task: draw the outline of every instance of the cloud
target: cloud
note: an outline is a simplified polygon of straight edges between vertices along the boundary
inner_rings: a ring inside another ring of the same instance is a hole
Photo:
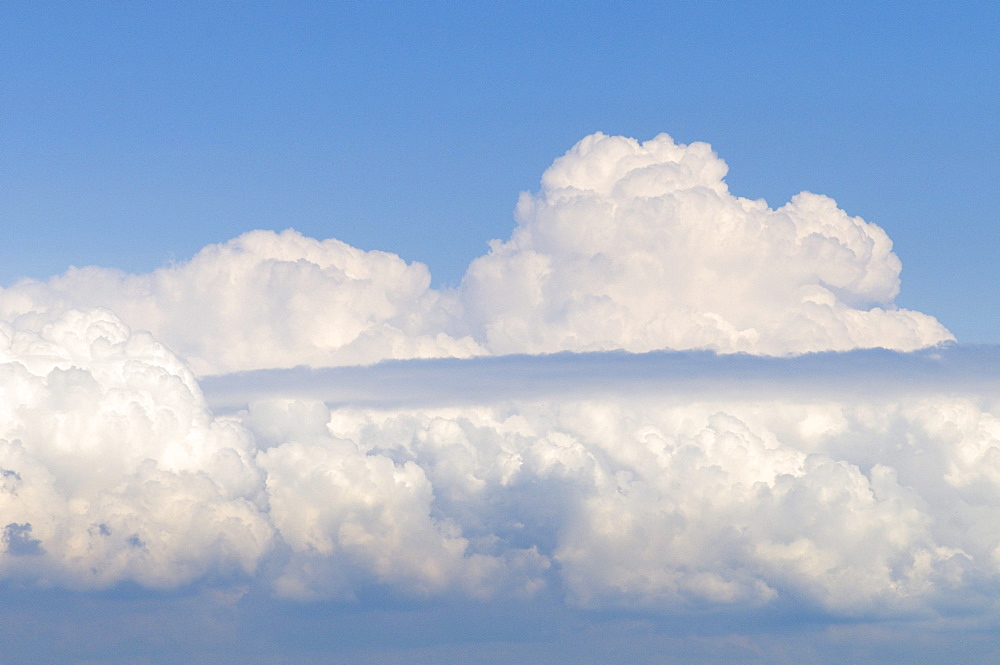
[[[871,351],[785,358],[666,353],[634,355],[620,353],[405,362],[366,368],[253,373],[207,380],[208,401],[239,410],[238,385],[245,386],[243,421],[272,460],[289,454],[302,471],[276,478],[276,486],[319,473],[330,479],[327,492],[293,485],[299,512],[317,519],[279,527],[284,533],[310,534],[311,552],[336,552],[358,500],[378,512],[362,522],[375,531],[364,541],[389,556],[413,555],[414,561],[395,560],[393,568],[411,579],[377,578],[402,592],[430,591],[415,562],[448,561],[427,548],[419,524],[436,544],[458,539],[465,554],[487,554],[509,582],[488,591],[494,595],[558,589],[571,607],[681,612],[757,610],[790,604],[837,617],[925,617],[952,612],[994,612],[978,591],[1000,574],[997,452],[1000,448],[996,349],[953,347],[916,354]],[[341,556],[336,572],[291,560],[285,574],[313,574],[313,590],[359,566],[370,576],[376,553],[368,552],[351,564]],[[462,586],[463,564],[451,563],[455,581],[437,584],[435,593],[469,595],[475,587]],[[376,464],[397,481],[376,483]],[[351,464],[362,473],[347,482],[344,469]],[[409,486],[407,499],[397,500],[403,476]],[[377,536],[389,523],[393,537]]]
[[[412,485],[433,487],[432,511],[470,543],[509,556],[528,550],[552,565],[523,570],[524,587],[557,584],[570,604],[590,608],[655,608],[689,612],[712,607],[764,607],[775,602],[792,602],[839,616],[900,615],[934,610],[944,597],[965,594],[974,602],[976,580],[996,576],[996,537],[975,538],[949,525],[966,519],[974,534],[996,533],[993,514],[968,506],[972,494],[965,476],[955,475],[953,458],[995,420],[966,399],[891,400],[874,405],[831,400],[820,403],[777,400],[717,402],[625,398],[564,399],[552,395],[545,400],[435,409],[377,410],[344,407],[331,415],[327,428],[335,439],[355,442],[370,459],[393,459],[395,470],[410,469]],[[300,512],[318,514],[344,502],[331,494],[301,493]],[[387,500],[396,492],[388,486],[379,491],[387,503],[365,502],[404,517],[417,506],[422,516],[427,504],[411,499],[393,510]],[[328,469],[330,445],[311,455],[296,447],[303,468]],[[928,420],[953,434],[948,440],[934,433],[907,441],[892,434],[926,432]],[[418,546],[421,539],[397,530],[397,539],[413,539],[405,550],[418,561],[432,560]],[[887,441],[876,464],[869,463],[864,445],[872,440]],[[339,519],[322,531],[329,538],[345,532]],[[958,435],[949,417],[957,410],[966,414]],[[256,414],[267,402],[252,406],[247,424],[254,430]],[[333,481],[333,487],[359,485]],[[872,413],[892,414],[880,421]]]
[[[207,397],[186,366],[147,333],[134,333],[109,311],[97,309],[23,318],[3,328],[0,371],[0,511],[5,521],[0,579],[77,589],[104,588],[127,582],[162,590],[194,584],[259,588],[291,600],[351,599],[377,588],[395,598],[496,600],[555,596],[572,608],[668,612],[757,611],[788,604],[836,617],[927,617],[960,612],[992,616],[995,607],[980,591],[1000,577],[1000,415],[996,410],[995,349],[949,348],[909,354],[872,351],[779,359],[701,353],[605,354],[411,361],[367,368],[252,373],[206,381]],[[849,382],[868,372],[883,378],[859,390]],[[955,383],[968,366],[980,368],[968,384]],[[211,412],[220,390],[230,415]],[[371,398],[378,385],[394,387],[379,401]]]
[[[518,225],[507,242],[492,241],[489,253],[472,262],[458,289],[433,289],[427,267],[385,252],[360,250],[333,239],[315,240],[294,232],[252,231],[223,244],[207,246],[190,260],[138,275],[99,267],[74,268],[47,281],[23,280],[0,292],[0,319],[109,307],[132,329],[150,331],[201,376],[272,367],[356,365],[394,359],[607,350],[704,349],[774,355],[878,347],[910,351],[954,339],[932,316],[895,307],[901,265],[884,230],[840,210],[832,199],[805,191],[777,209],[729,194],[724,178],[727,168],[706,143],[679,145],[664,134],[645,142],[597,133],[582,140],[544,172],[538,194],[522,194],[516,209]]]
[[[210,574],[226,576],[251,574],[274,535],[267,518],[263,476],[253,462],[253,440],[239,424],[212,417],[191,371],[147,333],[133,333],[108,310],[70,311],[54,317],[23,317],[15,324],[0,325],[0,467],[0,514],[4,515],[6,554],[0,554],[0,577],[78,588],[101,588],[128,580],[152,587],[172,588]]]
[[[10,523],[4,528],[3,541],[5,543],[7,552],[11,555],[16,556],[37,555],[43,552],[40,541],[31,537],[32,528],[30,523],[19,524],[15,523]]]
[[[933,345],[953,338],[935,319],[921,313],[898,309],[891,303],[898,293],[900,264],[883,229],[846,214],[829,197],[803,192],[775,211],[762,202],[731,196],[723,179],[728,169],[706,143],[676,144],[665,133],[647,142],[597,133],[585,138],[544,172],[540,193],[521,195],[516,212],[518,226],[507,243],[493,242],[490,253],[472,262],[463,282],[462,298],[478,339],[494,353],[528,353],[622,349],[633,351],[705,348],[726,352],[777,354],[878,347],[909,350]]]
[[[254,230],[224,244],[207,246],[189,261],[137,275],[96,267],[73,269],[44,283],[25,279],[0,294],[0,314],[9,320],[34,312],[58,312],[73,308],[109,307],[134,329],[148,330],[184,358],[197,373],[206,374],[267,367],[305,365],[318,366],[364,364],[395,357],[465,357],[482,351],[470,338],[453,338],[444,331],[450,305],[446,295],[429,288],[430,276],[423,264],[408,264],[395,255],[377,251],[365,252],[333,239],[318,241],[289,230],[279,233]]]
[[[545,172],[540,192],[520,198],[517,229],[473,264],[457,289],[434,290],[424,265],[296,233],[256,231],[204,249],[191,260],[137,276],[102,268],[72,269],[45,282],[24,280],[0,292],[0,587],[188,593],[207,616],[229,616],[254,603],[444,607],[546,607],[605,616],[754,617],[804,612],[829,621],[994,621],[999,618],[993,593],[1000,577],[1000,355],[995,348],[960,347],[934,318],[894,307],[900,264],[884,231],[838,209],[831,199],[804,192],[779,209],[728,194],[724,165],[705,144],[678,145],[664,135],[645,143],[598,134],[586,138]]]
[[[872,349],[778,357],[712,353],[707,351],[628,353],[622,351],[537,355],[484,356],[468,359],[430,359],[383,362],[373,366],[273,369],[206,377],[199,380],[210,407],[217,412],[232,413],[246,408],[249,403],[276,397],[320,401],[337,406],[348,405],[382,409],[415,408],[445,404],[466,405],[495,401],[539,399],[556,393],[564,398],[659,395],[672,399],[748,399],[762,393],[785,399],[821,398],[844,393],[871,400],[889,396],[952,393],[992,394],[1000,390],[1000,347],[950,345],[912,352]]]
[[[0,578],[79,589],[103,588],[126,582],[168,589],[210,578],[239,581],[252,577],[264,561],[283,570],[267,582],[281,595],[296,598],[351,597],[360,584],[383,584],[417,596],[455,591],[478,597],[535,584],[534,575],[549,564],[530,547],[496,552],[493,541],[473,542],[434,508],[434,488],[419,465],[364,451],[354,441],[332,438],[327,427],[329,413],[324,406],[258,407],[245,419],[259,429],[254,432],[237,419],[214,417],[189,369],[147,333],[133,333],[109,310],[84,311],[72,310],[53,318],[32,315],[0,328],[0,392],[5,397],[0,403],[0,513],[7,520],[0,557]]]

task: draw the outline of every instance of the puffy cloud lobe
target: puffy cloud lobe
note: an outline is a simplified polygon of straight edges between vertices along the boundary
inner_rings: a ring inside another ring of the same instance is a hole
[[[332,437],[327,426],[331,413],[321,405],[262,405],[246,415],[247,426],[233,418],[214,418],[190,370],[147,333],[133,333],[108,310],[71,311],[55,317],[27,316],[0,328],[0,513],[3,521],[0,549],[0,577],[79,589],[102,588],[129,580],[153,588],[172,588],[206,579],[239,581],[253,576],[266,559],[282,572],[264,582],[282,596],[302,599],[352,596],[361,585],[384,584],[404,594],[424,595],[456,592],[482,598],[498,592],[529,593],[549,562],[531,547],[498,551],[491,537],[470,538],[434,505],[434,487],[419,464],[360,448],[355,442]]]
[[[77,588],[102,587],[128,580],[153,587],[173,587],[212,574],[227,576],[252,574],[274,531],[266,519],[263,477],[253,464],[253,440],[239,424],[213,418],[190,371],[147,333],[134,334],[108,310],[71,311],[48,320],[38,317],[0,326],[0,513],[5,524],[4,549],[0,554],[0,574]]]
[[[758,403],[672,404],[649,400],[637,403],[605,398],[599,401],[551,401],[490,409],[334,414],[329,427],[339,437],[360,441],[362,447],[419,465],[434,484],[438,507],[467,533],[489,532],[500,546],[529,544],[554,563],[569,602],[585,607],[666,608],[683,611],[714,606],[763,606],[782,597],[842,616],[927,611],[943,596],[966,587],[981,576],[995,576],[997,537],[992,535],[982,542],[948,526],[958,515],[975,523],[974,534],[996,533],[996,502],[988,512],[970,508],[960,487],[928,465],[937,461],[927,451],[950,455],[952,443],[933,436],[920,446],[904,447],[865,471],[840,444],[888,437],[893,427],[913,428],[926,417],[930,403],[894,404],[892,423],[865,424],[864,408],[844,403],[828,405],[781,403],[784,435],[767,426],[775,410]],[[808,432],[821,416],[846,423],[844,432],[791,438],[789,432]],[[955,404],[937,407],[935,419],[940,421]]]
[[[539,194],[522,194],[517,207],[518,226],[508,242],[493,242],[490,253],[472,262],[463,283],[462,298],[479,340],[494,353],[529,352],[711,348],[718,351],[778,354],[877,347],[910,350],[953,339],[937,321],[923,314],[894,308],[892,301],[898,292],[900,264],[883,229],[840,211],[830,198],[803,192],[775,211],[762,202],[731,196],[723,180],[728,168],[705,143],[677,145],[665,134],[645,142],[597,133],[582,140],[544,173]]]
[[[333,239],[318,241],[288,229],[281,233],[254,230],[224,244],[207,246],[191,260],[139,275],[95,267],[71,270],[44,283],[26,279],[0,294],[0,316],[10,319],[33,312],[59,312],[69,308],[109,307],[133,328],[151,331],[202,375],[268,367],[305,365],[318,366],[365,364],[387,358],[464,357],[483,352],[470,338],[454,338],[445,331],[453,306],[449,295],[430,289],[430,275],[423,264],[408,264],[395,255],[377,251],[365,252]]]
[[[456,523],[434,507],[436,492],[447,488],[434,486],[417,461],[398,461],[379,451],[364,451],[353,441],[330,436],[324,420],[322,429],[306,440],[292,439],[262,452],[258,461],[266,473],[271,507],[270,516],[293,555],[274,584],[280,594],[296,598],[351,597],[358,586],[373,582],[389,585],[405,593],[422,595],[456,591],[476,597],[487,597],[500,590],[519,586],[525,593],[538,586],[537,574],[549,565],[534,549],[511,549],[494,554],[495,537],[473,543]],[[269,422],[273,429],[275,413],[282,420],[292,417],[303,408],[300,402],[283,405],[263,405],[252,411],[252,422]]]
[[[472,262],[458,290],[432,290],[427,267],[385,252],[360,250],[338,241],[306,238],[294,231],[253,231],[223,244],[207,246],[191,260],[137,275],[95,267],[72,269],[45,282],[26,280],[0,291],[0,318],[10,320],[33,313],[56,314],[74,308],[109,307],[133,329],[150,331],[201,375],[271,367],[357,365],[392,359],[597,350],[707,349],[775,355],[875,347],[910,350],[953,339],[933,317],[894,307],[901,265],[884,230],[840,210],[831,198],[804,192],[779,208],[730,195],[723,179],[728,169],[705,142],[679,146],[664,134],[645,142],[597,133],[582,140],[544,173],[540,192],[521,196],[515,213],[519,224],[507,242],[492,241],[490,253]]]

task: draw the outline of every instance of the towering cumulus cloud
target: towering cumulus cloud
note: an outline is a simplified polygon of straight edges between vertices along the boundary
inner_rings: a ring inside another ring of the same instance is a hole
[[[900,264],[883,229],[847,215],[828,197],[803,192],[775,211],[765,203],[731,196],[723,179],[728,169],[705,142],[678,146],[665,134],[645,142],[597,133],[584,139],[545,172],[538,195],[523,194],[517,206],[518,227],[508,242],[492,244],[491,253],[472,262],[463,284],[463,302],[482,342],[495,353],[575,351],[621,348],[631,350],[710,348],[718,351],[775,354],[877,347],[912,350],[952,338],[936,320],[924,314],[895,308],[891,303],[898,292]]]
[[[149,330],[201,375],[273,367],[369,364],[385,359],[600,350],[706,349],[776,355],[870,347],[911,350],[953,339],[947,330],[929,315],[895,308],[901,266],[881,228],[848,215],[827,197],[803,192],[778,209],[730,194],[723,179],[728,168],[706,144],[677,145],[665,134],[646,142],[597,134],[585,138],[545,172],[539,194],[523,194],[517,206],[518,225],[508,242],[493,242],[489,254],[472,261],[458,291],[432,289],[427,267],[384,252],[359,250],[338,241],[308,239],[295,232],[253,231],[223,244],[206,247],[189,261],[137,276],[97,267],[73,269],[44,283],[28,279],[0,292],[0,317],[11,320],[22,314],[108,307],[135,330]]]

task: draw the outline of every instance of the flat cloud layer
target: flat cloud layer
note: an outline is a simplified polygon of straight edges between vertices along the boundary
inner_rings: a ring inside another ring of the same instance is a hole
[[[434,290],[426,267],[384,252],[359,250],[336,240],[314,240],[293,232],[252,231],[224,244],[207,246],[191,260],[137,275],[96,267],[70,270],[45,282],[26,279],[0,292],[0,318],[11,321],[25,314],[107,307],[133,329],[150,331],[201,375],[271,367],[353,365],[394,359],[569,351],[695,349],[777,355],[858,348],[918,349],[954,339],[933,317],[893,306],[899,287],[900,263],[884,230],[842,211],[827,197],[803,192],[778,209],[730,194],[723,179],[728,168],[704,142],[678,146],[665,134],[645,142],[597,133],[585,138],[544,172],[539,193],[522,195],[516,210],[518,225],[508,242],[492,241],[490,253],[473,261],[457,290]]]

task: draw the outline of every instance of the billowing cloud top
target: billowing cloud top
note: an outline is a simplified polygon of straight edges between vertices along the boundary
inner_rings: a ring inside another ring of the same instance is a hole
[[[778,209],[730,194],[723,179],[728,169],[706,143],[676,144],[665,134],[645,142],[597,134],[585,138],[544,172],[540,193],[522,195],[517,207],[518,225],[508,242],[494,241],[488,254],[473,261],[458,290],[434,290],[426,267],[384,252],[359,250],[336,240],[314,240],[293,232],[253,231],[224,244],[208,246],[189,261],[137,275],[96,267],[72,269],[45,282],[24,280],[0,292],[0,318],[108,307],[133,329],[150,331],[202,375],[269,367],[369,364],[385,359],[605,350],[704,349],[774,355],[878,347],[908,351],[953,339],[949,332],[931,316],[894,307],[901,266],[883,229],[843,212],[827,197],[803,192]]]
[[[463,284],[463,301],[484,344],[495,353],[622,349],[635,350],[708,348],[719,351],[776,354],[877,347],[912,350],[952,338],[934,318],[891,306],[899,288],[900,263],[884,230],[845,213],[828,197],[803,192],[778,209],[730,194],[723,179],[728,169],[705,142],[678,146],[665,133],[647,142],[597,133],[584,139],[546,170],[538,195],[523,194],[516,209],[519,226],[507,243],[493,243],[490,254],[473,262]]]
[[[443,356],[465,357],[482,351],[470,338],[456,340],[435,327],[435,317],[446,310],[443,296],[430,288],[430,275],[423,264],[408,264],[396,255],[377,251],[366,252],[333,239],[319,241],[290,230],[281,233],[254,230],[226,243],[205,247],[192,260],[138,275],[96,267],[73,269],[45,283],[26,279],[0,294],[0,316],[10,319],[31,311],[57,312],[72,308],[109,307],[133,328],[151,331],[203,374],[269,367],[369,364],[387,358],[409,358]]]

